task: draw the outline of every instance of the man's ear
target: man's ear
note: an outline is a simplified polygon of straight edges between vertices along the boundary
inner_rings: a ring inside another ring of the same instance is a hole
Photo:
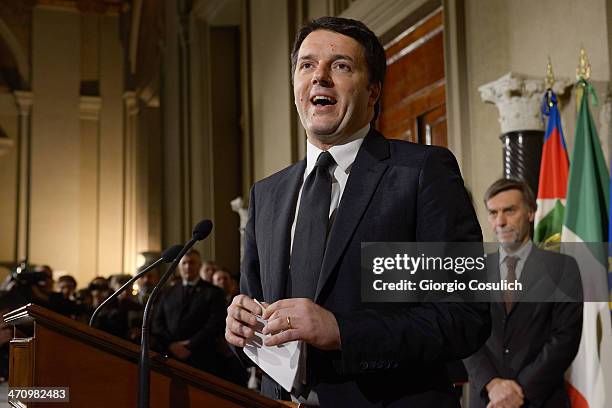
[[[380,82],[376,82],[378,83],[373,83],[369,84],[370,97],[369,100],[369,106],[373,107],[379,99],[381,95],[382,86]]]
[[[528,214],[529,218],[529,222],[532,223],[534,222],[535,216],[535,210],[531,209],[530,208]]]

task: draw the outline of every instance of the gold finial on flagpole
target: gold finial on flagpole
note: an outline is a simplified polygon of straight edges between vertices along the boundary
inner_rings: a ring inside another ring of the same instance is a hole
[[[577,80],[581,78],[585,80],[589,80],[591,73],[591,67],[584,47],[581,47],[580,51],[579,64],[576,70],[576,78]]]
[[[550,56],[548,56],[548,61],[546,69],[546,77],[545,79],[546,89],[552,89],[553,85],[554,85],[555,79],[551,61]]]
[[[585,50],[582,45],[580,51],[579,64],[576,70],[576,79],[579,80],[581,79],[587,82],[590,78],[591,72],[591,67]],[[581,101],[584,93],[585,86],[583,82],[581,85],[576,87],[576,111],[579,112],[580,108]]]

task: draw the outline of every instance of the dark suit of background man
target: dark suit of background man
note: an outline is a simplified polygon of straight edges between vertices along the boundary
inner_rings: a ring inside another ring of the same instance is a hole
[[[197,368],[220,375],[220,369],[216,352],[217,342],[222,335],[226,310],[225,296],[222,290],[200,279],[199,274],[201,263],[201,257],[197,250],[190,250],[181,260],[179,266],[180,282],[167,289],[156,306],[155,317],[152,328],[152,335],[155,347],[161,351],[168,351],[171,356]]]
[[[464,361],[469,374],[470,390],[470,408],[485,407],[489,408],[540,407],[560,408],[570,406],[564,386],[564,373],[573,360],[579,347],[582,325],[582,303],[558,302],[513,302],[514,298],[522,295],[507,293],[511,296],[491,305],[492,330],[491,337],[479,351]],[[501,245],[499,253],[489,257],[488,262],[500,279],[518,280],[526,285],[524,291],[545,279],[562,283],[566,281],[579,282],[571,286],[577,293],[566,293],[570,296],[580,299],[582,294],[577,263],[568,256],[538,249],[534,246],[529,237],[530,225],[534,218],[536,203],[530,188],[522,181],[502,179],[495,182],[485,194],[485,202],[489,215],[488,220]]]
[[[481,232],[454,157],[445,149],[386,139],[370,126],[377,112],[386,66],[384,51],[376,36],[359,21],[323,16],[299,30],[292,53],[292,73],[295,104],[308,138],[307,158],[255,184],[251,191],[240,292],[228,309],[226,340],[240,348],[253,334],[254,314],[263,313],[253,298],[270,303],[262,316],[269,321],[263,332],[274,334],[265,342],[270,346],[298,339],[307,343],[306,376],[292,394],[327,407],[387,406],[392,407],[458,407],[444,365],[444,361],[466,357],[479,348],[488,336],[490,328],[488,305],[462,304],[365,304],[360,301],[360,242],[381,241],[482,241]],[[262,392],[269,397],[288,399],[290,395],[265,375],[262,381]],[[313,186],[327,178],[327,196],[312,197]],[[323,228],[314,219],[321,202],[325,203]]]

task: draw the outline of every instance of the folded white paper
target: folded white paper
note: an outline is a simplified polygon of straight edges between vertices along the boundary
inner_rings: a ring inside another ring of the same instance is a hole
[[[299,365],[301,345],[300,347],[300,341],[294,341],[277,346],[265,346],[264,339],[271,336],[260,333],[266,323],[262,318],[257,316],[258,325],[254,338],[249,341],[244,348],[245,354],[259,367],[286,390],[291,392]]]

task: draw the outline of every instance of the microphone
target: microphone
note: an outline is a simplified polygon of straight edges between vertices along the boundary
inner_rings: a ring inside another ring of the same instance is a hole
[[[183,256],[195,245],[195,243],[204,239],[211,233],[213,226],[212,221],[206,219],[201,221],[194,227],[191,240],[185,245],[176,257],[173,263],[161,278],[157,285],[153,289],[146,303],[144,311],[141,335],[141,350],[139,362],[139,378],[138,401],[138,408],[149,408],[150,386],[150,376],[149,339],[150,335],[149,330],[154,304],[161,290],[166,282],[174,272]]]
[[[133,277],[100,304],[94,311],[89,322],[89,326],[92,327],[95,319],[103,307],[114,299],[134,282],[161,263],[170,263],[176,258],[179,252],[183,249],[183,245],[174,245],[163,252],[160,258]]]

